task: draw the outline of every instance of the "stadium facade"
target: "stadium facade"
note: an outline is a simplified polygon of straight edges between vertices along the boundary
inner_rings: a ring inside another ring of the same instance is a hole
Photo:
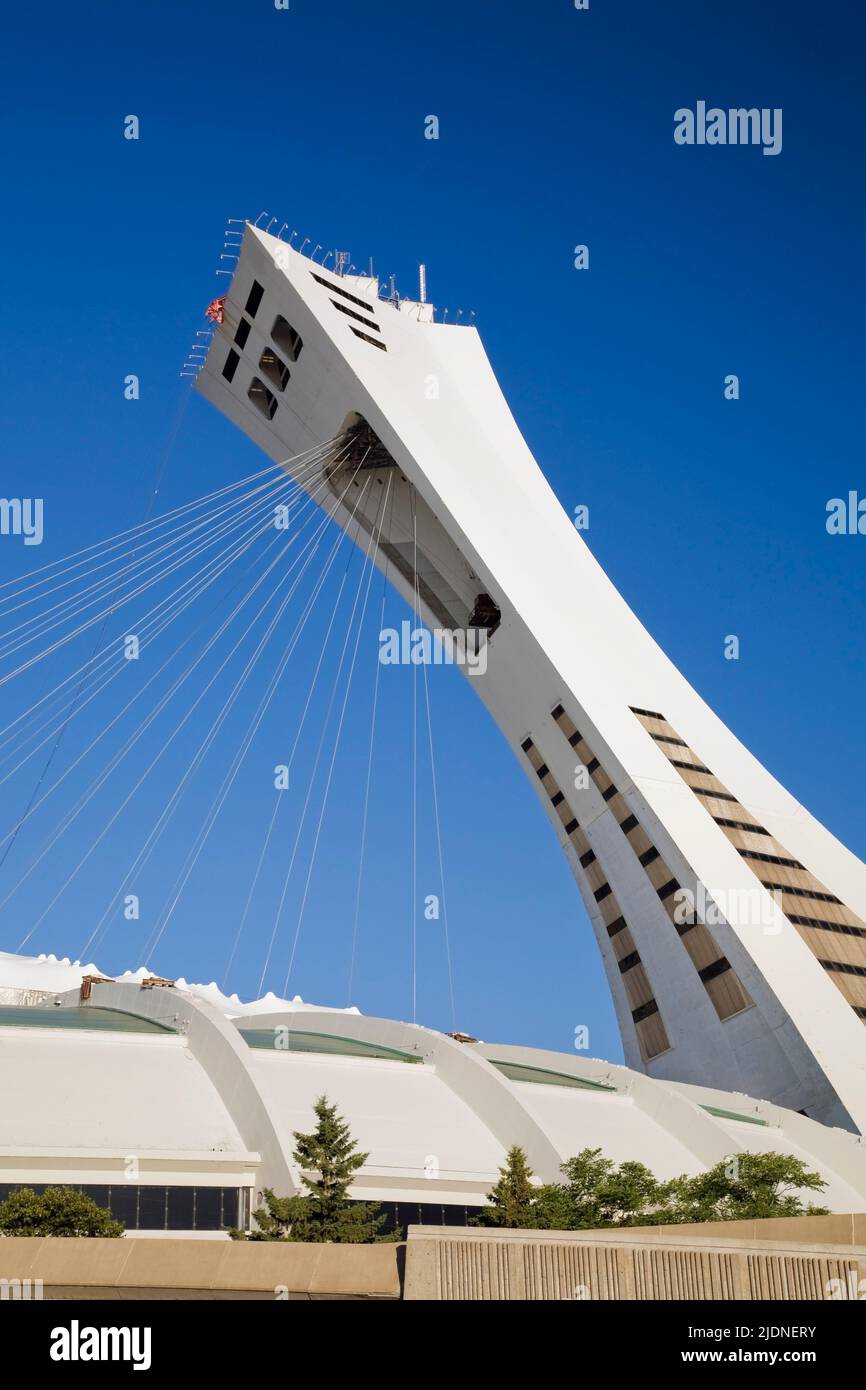
[[[227,1227],[247,1225],[265,1186],[283,1194],[299,1190],[293,1131],[313,1128],[313,1102],[323,1093],[340,1108],[367,1159],[349,1193],[356,1200],[380,1201],[394,1224],[462,1225],[483,1203],[511,1144],[522,1144],[538,1177],[557,1181],[561,1163],[584,1147],[600,1148],[615,1161],[640,1159],[661,1178],[699,1172],[743,1150],[789,1152],[820,1172],[829,1184],[820,1200],[837,1213],[862,1210],[866,1201],[866,1156],[861,1139],[759,1099],[650,1077],[626,1067],[576,1055],[463,1040],[421,1026],[267,997],[247,1005],[215,987],[157,980],[142,970],[114,981],[98,978],[96,966],[0,954],[0,1197],[16,1186],[78,1185],[141,1234],[216,1237]]]

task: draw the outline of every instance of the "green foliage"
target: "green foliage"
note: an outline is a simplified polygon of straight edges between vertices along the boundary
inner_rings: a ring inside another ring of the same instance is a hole
[[[52,1187],[39,1194],[28,1188],[18,1189],[0,1204],[0,1234],[7,1236],[109,1237],[114,1239],[124,1234],[124,1224],[112,1218],[108,1212],[82,1193],[72,1188]]]
[[[745,1152],[721,1161],[705,1173],[685,1180],[676,1220],[693,1222],[737,1220],[784,1216],[829,1214],[827,1208],[804,1204],[798,1193],[802,1190],[820,1192],[826,1184],[819,1174],[809,1170],[802,1161],[790,1155],[772,1152],[762,1154]]]
[[[513,1146],[508,1150],[505,1166],[499,1169],[500,1178],[488,1195],[488,1204],[474,1220],[472,1224],[510,1228],[538,1228],[538,1188],[533,1186],[532,1175],[525,1152],[518,1146]]]
[[[682,1175],[662,1183],[643,1163],[629,1160],[618,1165],[602,1155],[602,1149],[584,1149],[562,1165],[563,1183],[536,1185],[523,1150],[515,1147],[509,1150],[506,1164],[474,1225],[560,1230],[573,1230],[753,1219],[763,1217],[826,1214],[828,1209],[804,1204],[799,1192],[822,1190],[825,1180],[791,1155],[740,1153],[720,1162],[707,1172],[693,1177]]]
[[[347,1192],[356,1172],[368,1158],[368,1154],[358,1152],[348,1125],[323,1095],[315,1102],[314,1111],[318,1122],[312,1134],[293,1132],[296,1143],[294,1159],[302,1171],[301,1181],[308,1192],[279,1198],[269,1189],[264,1190],[264,1205],[253,1214],[257,1229],[250,1234],[250,1240],[284,1240],[304,1242],[365,1243],[401,1239],[401,1231],[383,1235],[380,1230],[386,1219],[378,1204],[348,1201]],[[243,1239],[243,1232],[229,1231],[233,1239]]]

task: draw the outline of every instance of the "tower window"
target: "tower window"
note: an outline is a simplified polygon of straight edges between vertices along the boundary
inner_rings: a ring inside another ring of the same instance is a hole
[[[272,420],[276,412],[278,403],[274,395],[259,378],[253,377],[248,392],[249,398],[260,413],[268,420]]]
[[[245,306],[245,311],[249,314],[250,318],[254,318],[263,297],[263,288],[257,281],[253,281]]]
[[[241,348],[245,347],[250,331],[250,323],[245,319],[241,318],[235,336],[235,342]]]
[[[258,364],[263,374],[279,391],[283,391],[290,377],[290,370],[271,348],[265,348]]]
[[[238,353],[231,349],[228,354],[222,370],[222,374],[227,381],[231,382],[233,378],[240,359]]]
[[[300,336],[282,316],[278,315],[275,319],[272,329],[271,336],[274,342],[285,354],[291,362],[296,362],[303,347],[302,340]]]

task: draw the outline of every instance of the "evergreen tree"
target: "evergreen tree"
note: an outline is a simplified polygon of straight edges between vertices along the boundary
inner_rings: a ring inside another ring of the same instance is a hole
[[[314,1110],[318,1123],[312,1133],[293,1132],[296,1143],[294,1158],[302,1172],[301,1181],[308,1192],[281,1199],[268,1189],[264,1191],[265,1205],[253,1214],[258,1228],[250,1237],[254,1240],[286,1240],[308,1242],[368,1243],[383,1240],[398,1240],[402,1233],[380,1234],[386,1218],[377,1203],[350,1202],[346,1194],[356,1172],[370,1155],[358,1152],[349,1127],[324,1095],[315,1102]],[[242,1233],[231,1231],[232,1238],[242,1238]]]
[[[509,1228],[538,1228],[538,1189],[532,1182],[533,1174],[523,1149],[515,1145],[507,1151],[505,1166],[499,1169],[500,1178],[487,1195],[487,1204],[473,1221],[473,1224]]]
[[[82,1193],[72,1188],[52,1187],[39,1194],[30,1188],[22,1188],[12,1192],[6,1200],[0,1203],[0,1235],[11,1236],[108,1237],[117,1238],[124,1234],[124,1224],[112,1218],[110,1213]]]

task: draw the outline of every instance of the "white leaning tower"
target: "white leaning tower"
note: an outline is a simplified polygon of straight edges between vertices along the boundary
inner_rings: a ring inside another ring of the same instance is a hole
[[[750,1093],[829,1123],[866,1133],[866,868],[772,777],[711,711],[647,633],[591,554],[555,497],[517,428],[474,328],[434,322],[430,304],[381,298],[375,278],[334,274],[248,223],[219,326],[196,386],[276,462],[340,435],[342,446],[327,474],[327,503],[344,526],[354,512],[389,578],[430,627],[487,632],[487,672],[470,678],[535,788],[573,870],[602,954],[629,1066],[659,1077]],[[479,783],[478,815],[496,814]],[[531,949],[544,949],[544,932],[533,931]],[[379,483],[388,483],[388,507],[382,510]],[[358,504],[359,475],[368,483]]]

